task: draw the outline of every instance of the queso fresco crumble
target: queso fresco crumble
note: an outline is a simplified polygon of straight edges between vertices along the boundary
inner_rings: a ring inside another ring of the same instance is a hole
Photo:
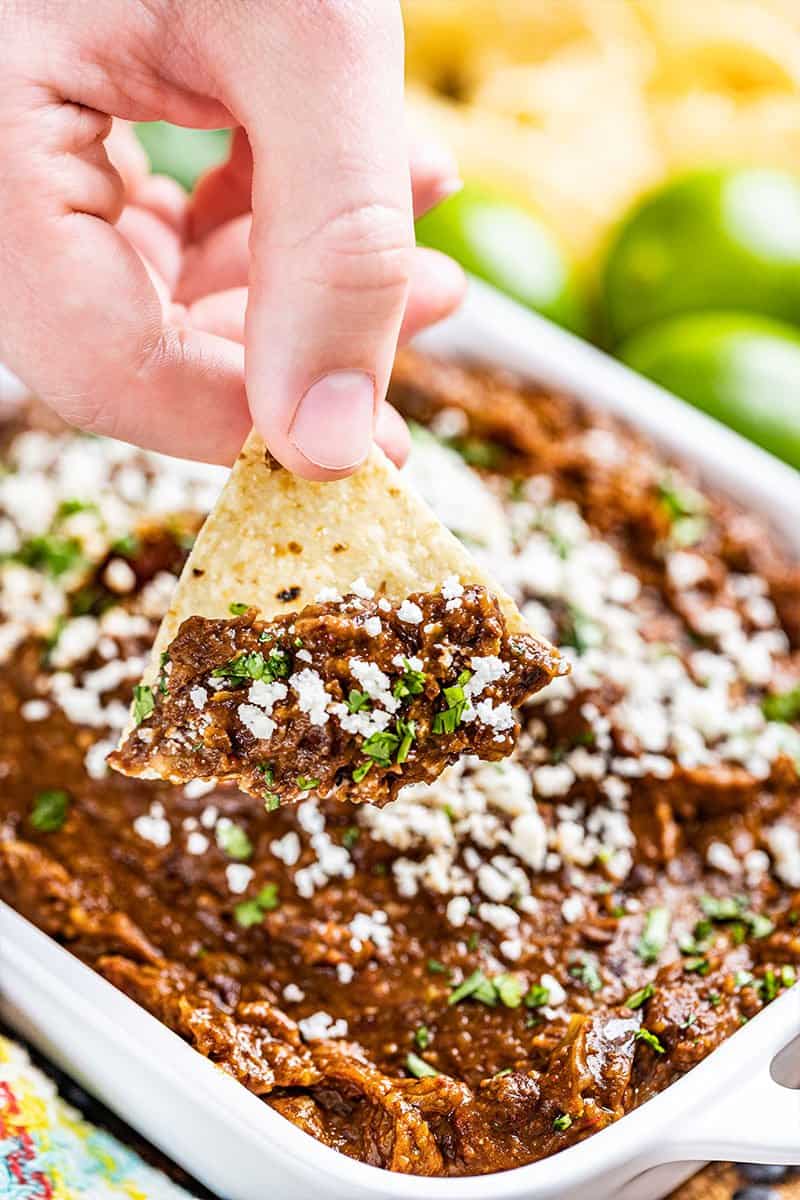
[[[129,700],[202,512],[212,501],[220,476],[111,443],[32,425],[7,430],[0,488],[0,640],[4,666],[0,681],[0,895],[287,1118],[338,1151],[392,1170],[453,1176],[504,1169],[545,1156],[613,1122],[679,1077],[794,984],[800,958],[800,571],[761,523],[726,500],[704,493],[685,466],[666,462],[635,433],[569,399],[492,373],[466,370],[406,353],[394,372],[393,399],[415,424],[410,476],[446,522],[514,596],[533,628],[559,646],[573,669],[523,705],[517,749],[500,763],[463,756],[431,783],[414,783],[383,807],[322,796],[315,784],[293,805],[271,807],[209,777],[179,787],[118,776],[105,762],[126,722]],[[387,616],[356,580],[364,626]],[[296,606],[338,604],[337,597],[299,597]],[[369,696],[367,674],[347,688]],[[417,614],[411,597],[391,618]],[[298,647],[291,674],[306,670]]]

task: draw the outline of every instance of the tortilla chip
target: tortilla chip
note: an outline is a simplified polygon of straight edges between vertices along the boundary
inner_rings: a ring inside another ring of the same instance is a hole
[[[264,620],[302,608],[328,587],[345,594],[360,577],[373,589],[399,600],[413,592],[437,590],[449,575],[457,575],[462,583],[480,583],[496,596],[510,632],[527,628],[514,601],[490,578],[410,487],[377,446],[358,473],[336,482],[312,483],[274,465],[259,434],[253,431],[246,442],[217,503],[198,536],[156,638],[143,680],[152,686],[158,675],[160,658],[185,619],[197,615],[212,618],[229,617],[232,602],[257,608]],[[132,729],[131,723],[123,733],[120,746]]]

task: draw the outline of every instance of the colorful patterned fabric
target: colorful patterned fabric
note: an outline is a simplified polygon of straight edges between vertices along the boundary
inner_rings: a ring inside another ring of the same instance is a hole
[[[189,1194],[147,1164],[116,1138],[92,1125],[58,1095],[55,1083],[32,1065],[24,1049],[0,1035],[0,1200],[191,1200]]]

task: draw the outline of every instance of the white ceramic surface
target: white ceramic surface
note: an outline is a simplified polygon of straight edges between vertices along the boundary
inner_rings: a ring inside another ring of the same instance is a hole
[[[800,984],[782,996],[676,1084],[610,1128],[543,1162],[489,1177],[455,1180],[431,1180],[390,1174],[350,1160],[315,1142],[209,1063],[165,1027],[0,902],[0,1015],[129,1122],[226,1200],[436,1200],[656,1200],[673,1189],[701,1163],[711,1159],[800,1164]],[[460,315],[425,336],[423,343],[438,352],[504,365],[627,417],[671,451],[698,464],[706,477],[767,514],[800,555],[800,475],[588,346],[482,286],[474,285]]]

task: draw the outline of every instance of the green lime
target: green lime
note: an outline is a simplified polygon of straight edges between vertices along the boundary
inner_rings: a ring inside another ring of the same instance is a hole
[[[524,208],[474,184],[469,184],[416,222],[418,244],[441,250],[456,260],[471,274],[486,281],[524,305],[541,313],[558,324],[576,332],[585,332],[586,310],[572,270],[553,235],[537,218]]]
[[[743,313],[708,312],[669,318],[635,335],[619,348],[619,357],[630,366],[794,466],[800,469],[800,330],[771,318]]]
[[[185,187],[191,189],[199,176],[211,167],[224,160],[227,156],[230,137],[229,130],[196,130],[175,126],[165,122],[138,123],[136,132],[146,151],[153,171],[173,177]]]
[[[756,312],[800,324],[800,179],[777,170],[743,168],[706,170],[679,177],[644,199],[619,227],[608,252],[603,281],[605,320],[613,343],[660,319],[685,312],[704,310]]]

